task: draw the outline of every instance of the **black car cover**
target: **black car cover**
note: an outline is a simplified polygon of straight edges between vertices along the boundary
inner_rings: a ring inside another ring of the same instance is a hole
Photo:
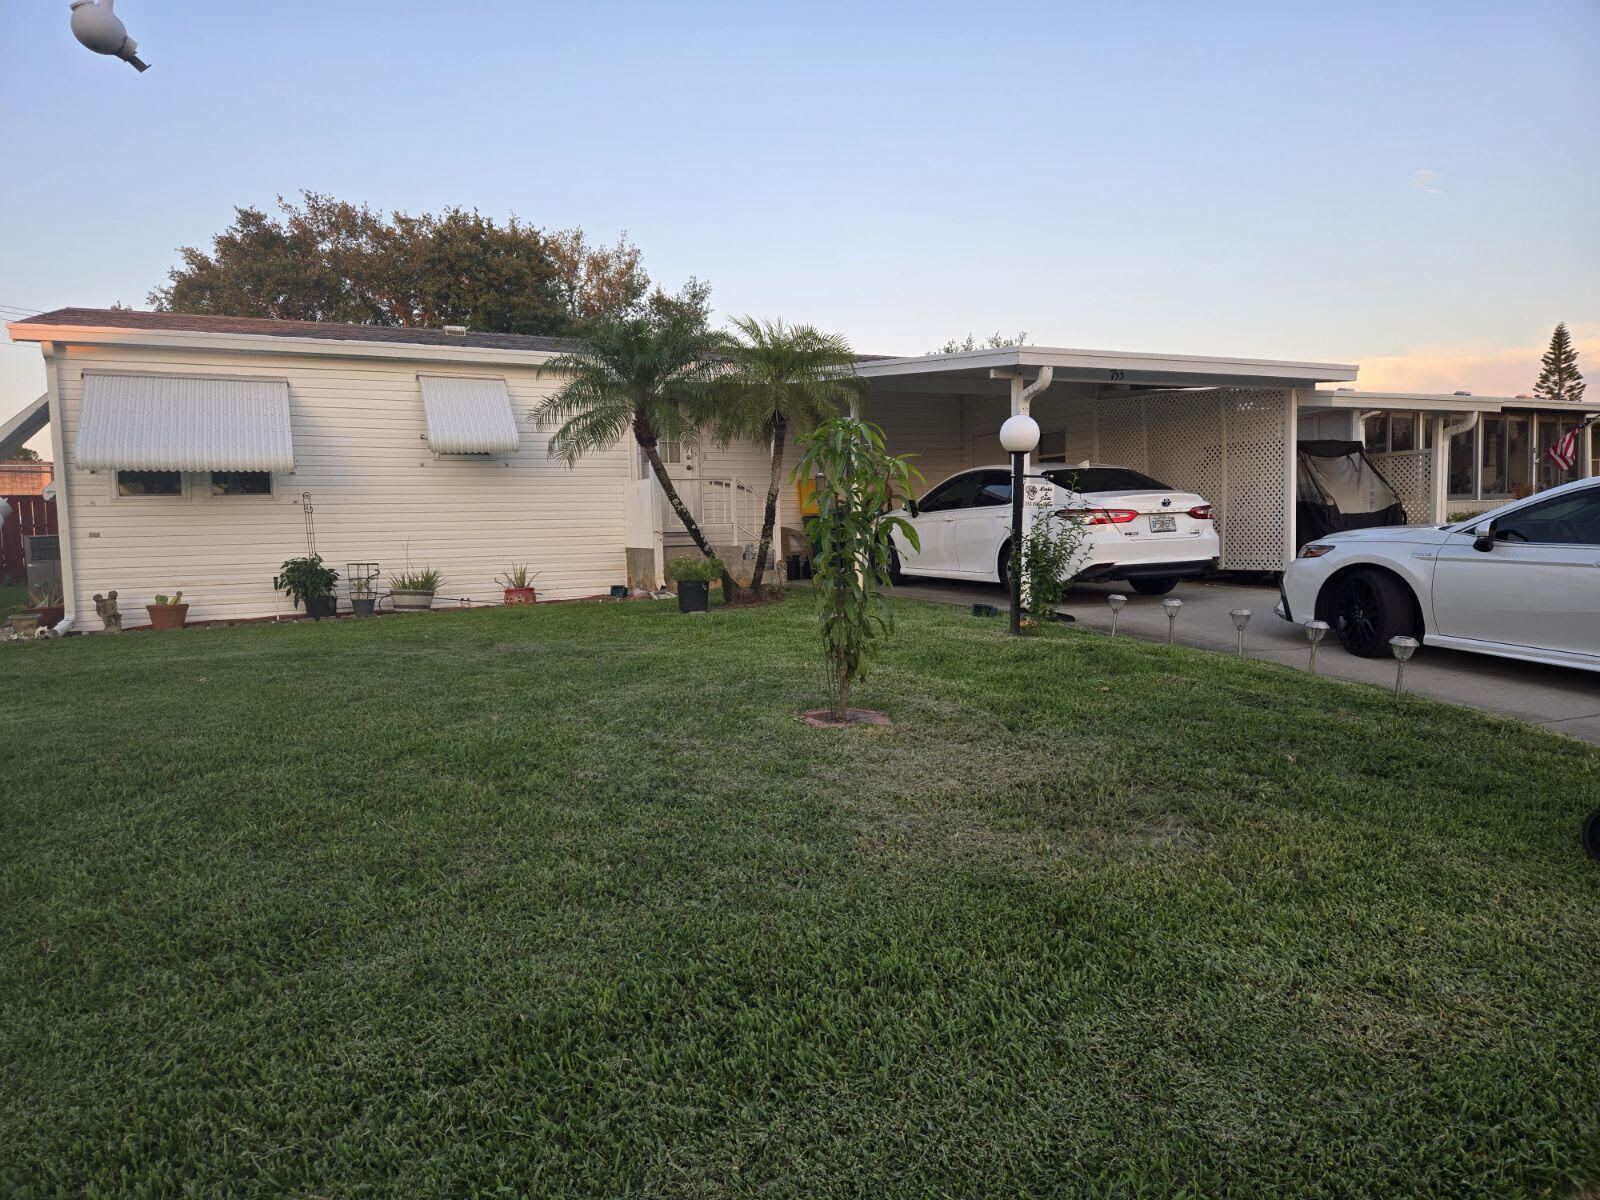
[[[1309,440],[1298,442],[1297,538],[1300,545],[1330,533],[1362,527],[1404,525],[1408,519],[1399,494],[1377,469],[1359,441],[1329,440]]]

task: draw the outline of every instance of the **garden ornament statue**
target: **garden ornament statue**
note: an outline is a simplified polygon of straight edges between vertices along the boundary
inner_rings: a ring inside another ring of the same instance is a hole
[[[1183,601],[1175,598],[1170,598],[1161,602],[1166,613],[1169,624],[1169,631],[1168,644],[1175,644],[1175,623],[1179,612],[1183,605]]]
[[[1311,673],[1315,673],[1316,655],[1318,645],[1330,628],[1327,622],[1320,620],[1310,620],[1305,623],[1305,628],[1310,646],[1310,651],[1308,669]]]
[[[118,609],[116,591],[112,590],[107,595],[95,594],[93,598],[97,616],[102,620],[105,633],[120,633],[122,629],[122,617]]]
[[[1400,635],[1390,639],[1391,652],[1397,663],[1397,670],[1394,694],[1398,698],[1402,693],[1405,664],[1419,646],[1417,639],[1408,636]]]
[[[1110,594],[1107,599],[1112,616],[1110,635],[1115,638],[1119,614],[1127,603],[1127,596],[1120,594]]]

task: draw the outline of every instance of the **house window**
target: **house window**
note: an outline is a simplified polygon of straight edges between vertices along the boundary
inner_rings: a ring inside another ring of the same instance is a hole
[[[1410,451],[1416,449],[1416,416],[1411,413],[1394,413],[1390,421],[1390,450],[1395,452]]]
[[[1363,440],[1368,452],[1379,453],[1388,451],[1389,422],[1388,413],[1379,413],[1365,419],[1363,427]]]
[[[176,471],[118,470],[117,475],[117,494],[124,497],[145,496],[180,496],[182,492],[181,472]]]
[[[212,496],[272,495],[271,472],[238,471],[212,471],[211,476],[211,492]]]

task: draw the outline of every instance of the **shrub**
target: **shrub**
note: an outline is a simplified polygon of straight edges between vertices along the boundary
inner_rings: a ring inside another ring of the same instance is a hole
[[[319,555],[288,559],[281,567],[279,576],[274,581],[274,587],[289,594],[293,605],[301,605],[309,598],[333,598],[339,576],[337,571],[325,566]]]
[[[702,556],[685,555],[671,560],[667,563],[666,571],[669,578],[677,582],[696,581],[710,582],[720,580],[725,572],[725,566],[719,558]]]
[[[1023,538],[1025,552],[1020,563],[1018,549],[1013,547],[1011,569],[1022,582],[1024,603],[1029,620],[1035,627],[1051,620],[1054,608],[1068,591],[1075,563],[1087,534],[1082,518],[1071,514],[1063,516],[1043,508],[1037,509],[1033,522]]]

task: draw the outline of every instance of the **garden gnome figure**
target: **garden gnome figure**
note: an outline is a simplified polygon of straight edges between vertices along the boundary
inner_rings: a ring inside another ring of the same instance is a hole
[[[117,606],[117,593],[114,589],[106,597],[96,593],[93,598],[96,612],[104,624],[104,633],[120,633],[122,629],[122,617]]]

